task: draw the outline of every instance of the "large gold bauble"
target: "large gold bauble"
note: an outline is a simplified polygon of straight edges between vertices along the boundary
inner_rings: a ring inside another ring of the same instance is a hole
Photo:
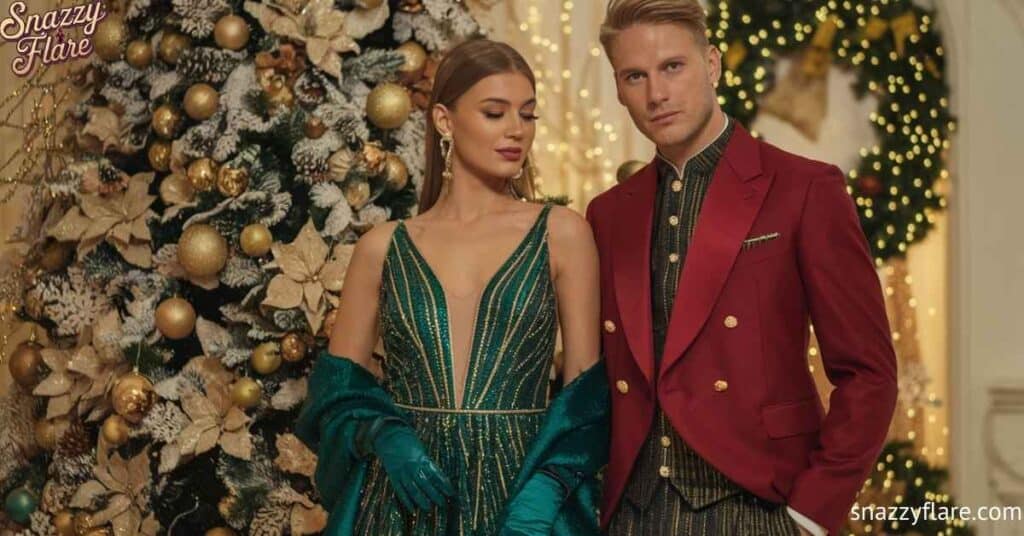
[[[148,157],[150,164],[154,170],[162,172],[169,171],[170,167],[171,149],[171,145],[170,141],[162,140],[155,140],[150,146],[148,150]]]
[[[63,269],[69,264],[73,257],[74,251],[74,243],[51,240],[44,247],[39,260],[39,266],[49,272],[55,272]]]
[[[146,40],[138,39],[130,42],[127,47],[125,54],[125,61],[134,68],[141,70],[150,66],[153,59],[153,50],[151,44]]]
[[[234,14],[229,14],[221,17],[216,23],[214,30],[214,39],[217,45],[223,48],[237,51],[245,47],[248,42],[250,35],[250,30],[248,25],[242,17]]]
[[[232,385],[231,392],[231,398],[233,402],[240,407],[247,409],[257,406],[259,404],[262,394],[262,389],[258,382],[251,378],[247,377],[241,377]]]
[[[385,163],[386,184],[389,189],[395,191],[401,190],[407,186],[409,175],[408,168],[402,159],[397,154],[389,153],[386,158]]]
[[[55,513],[51,521],[56,530],[57,536],[76,536],[74,524],[74,517],[72,513],[66,510]]]
[[[108,16],[96,26],[95,33],[92,40],[93,46],[98,56],[105,61],[110,62],[119,60],[123,51],[128,32],[123,20],[119,17],[115,16]]]
[[[240,245],[243,252],[252,257],[259,257],[264,255],[269,252],[273,243],[273,237],[271,232],[267,226],[261,223],[250,224],[243,228],[240,235]]]
[[[217,175],[217,164],[210,158],[205,157],[192,161],[189,165],[187,171],[188,178],[195,190],[202,191],[206,191],[212,189],[216,183]]]
[[[250,362],[254,370],[260,374],[265,375],[273,373],[280,367],[282,360],[282,356],[280,350],[280,346],[275,342],[265,342],[255,347],[250,358]]]
[[[177,253],[178,261],[190,275],[197,277],[203,277],[215,275],[223,268],[227,261],[228,251],[227,243],[223,236],[212,226],[208,224],[194,224],[187,228],[182,234],[179,240]]]
[[[427,52],[422,45],[415,41],[407,41],[401,45],[395,50],[402,53],[405,59],[403,66],[399,68],[399,71],[406,82],[414,82],[422,77],[423,72],[425,68],[428,56]]]
[[[379,85],[371,91],[367,99],[366,110],[368,118],[378,127],[384,129],[394,129],[402,125],[408,118],[412,111],[413,105],[411,97],[406,89],[398,84],[388,82]]]
[[[160,58],[165,62],[172,65],[177,64],[182,52],[191,46],[191,41],[188,36],[175,32],[166,32],[162,37],[158,46],[158,53]]]
[[[209,118],[217,111],[219,103],[219,94],[217,90],[208,84],[204,83],[198,83],[189,87],[184,96],[184,108],[187,115],[194,120],[201,121]]]
[[[644,162],[636,160],[631,160],[623,163],[617,170],[617,182],[621,183],[625,181],[630,177],[636,173],[646,165]]]
[[[173,139],[176,135],[183,121],[183,117],[180,110],[169,104],[163,104],[156,109],[153,113],[151,123],[154,132],[163,139]]]
[[[188,301],[179,297],[171,297],[160,303],[155,312],[155,324],[160,333],[169,339],[176,340],[188,337],[193,331],[196,321],[196,311]]]
[[[307,355],[308,349],[308,344],[301,333],[292,332],[285,335],[281,341],[281,353],[283,358],[290,362],[296,362],[301,360]]]
[[[195,189],[187,177],[178,173],[174,173],[165,177],[161,182],[159,190],[161,200],[167,205],[171,205],[188,202],[194,199],[195,193]]]
[[[216,527],[206,531],[204,536],[236,536],[235,531],[229,528],[225,527]]]
[[[126,420],[121,416],[116,414],[112,414],[105,419],[101,428],[101,433],[106,442],[112,445],[117,446],[123,445],[129,438],[129,426]]]
[[[243,168],[231,168],[227,166],[223,166],[218,169],[217,186],[218,191],[225,197],[235,197],[245,192],[249,184],[249,174],[247,170]]]
[[[22,342],[14,351],[9,358],[9,370],[13,379],[20,385],[24,387],[33,387],[41,380],[44,364],[41,353],[41,346],[33,342]]]
[[[135,372],[130,372],[119,378],[112,389],[111,396],[111,401],[115,411],[129,423],[138,424],[149,411],[156,400],[156,394],[152,384],[148,378]]]

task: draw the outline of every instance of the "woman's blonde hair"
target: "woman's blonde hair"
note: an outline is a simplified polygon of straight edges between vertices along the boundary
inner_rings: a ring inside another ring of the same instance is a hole
[[[601,26],[599,38],[606,54],[610,56],[610,47],[619,32],[636,24],[679,24],[691,30],[699,45],[708,46],[706,11],[696,0],[610,0],[607,8],[605,20]]]
[[[525,60],[516,50],[507,44],[483,38],[473,38],[450,49],[438,66],[426,115],[427,127],[425,138],[426,152],[426,170],[419,201],[419,213],[424,212],[434,205],[439,198],[443,185],[444,158],[439,144],[440,136],[433,119],[432,109],[439,103],[452,110],[459,98],[478,82],[487,76],[512,72],[521,74],[529,80],[531,87],[536,88],[534,73]],[[517,197],[533,201],[535,197],[534,180],[535,172],[528,154],[522,175],[510,180]]]

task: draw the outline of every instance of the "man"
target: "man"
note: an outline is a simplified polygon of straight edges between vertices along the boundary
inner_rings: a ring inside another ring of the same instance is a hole
[[[757,140],[719,108],[715,90],[721,73],[721,53],[707,42],[705,13],[695,0],[611,0],[600,38],[614,69],[619,98],[637,126],[658,148],[656,159],[632,177],[594,199],[586,211],[596,236],[601,257],[603,346],[613,392],[611,458],[605,473],[601,522],[610,534],[757,535],[837,534],[883,443],[896,400],[896,366],[879,281],[840,169],[794,155]],[[835,386],[826,417],[806,361],[810,321],[814,326],[827,376]]]

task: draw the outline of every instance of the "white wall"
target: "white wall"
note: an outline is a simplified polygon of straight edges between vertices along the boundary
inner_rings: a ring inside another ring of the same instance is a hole
[[[955,494],[964,505],[995,505],[1001,502],[996,489],[1024,489],[1024,480],[1017,480],[1024,471],[1024,406],[1019,393],[1024,391],[1024,226],[1021,220],[1024,204],[1024,144],[1020,139],[1024,121],[1024,72],[1021,68],[1024,51],[1024,27],[1011,6],[1019,0],[941,0],[936,2],[947,38],[955,90],[952,103],[962,127],[953,147],[954,191],[951,205],[952,341],[952,466]],[[994,435],[984,424],[991,407],[991,388],[1000,385],[1015,385],[1015,403],[1005,403],[994,422],[1001,430]],[[979,536],[1024,535],[1024,523],[976,523]],[[1003,456],[1019,474],[1015,477],[994,467],[997,456]],[[1011,498],[1004,495],[1002,500],[1024,504],[1024,493]]]

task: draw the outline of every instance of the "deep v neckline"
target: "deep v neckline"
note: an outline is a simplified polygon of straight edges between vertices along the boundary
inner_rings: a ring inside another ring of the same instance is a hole
[[[456,400],[455,353],[452,338],[452,330],[448,294],[444,285],[407,230],[404,220],[399,220],[398,226],[416,259],[423,267],[430,284],[434,284],[440,289],[444,322],[439,323],[445,332],[443,336],[448,340],[448,362],[450,371],[447,378],[452,394],[452,404],[457,409],[464,409],[469,373],[475,360],[480,310],[485,297],[492,291],[492,287],[502,274],[507,271],[529,242],[549,207],[545,205],[540,211],[534,222],[523,237],[490,277],[478,293],[475,310],[472,318],[470,348],[466,363],[466,378],[462,380],[461,400]]]

